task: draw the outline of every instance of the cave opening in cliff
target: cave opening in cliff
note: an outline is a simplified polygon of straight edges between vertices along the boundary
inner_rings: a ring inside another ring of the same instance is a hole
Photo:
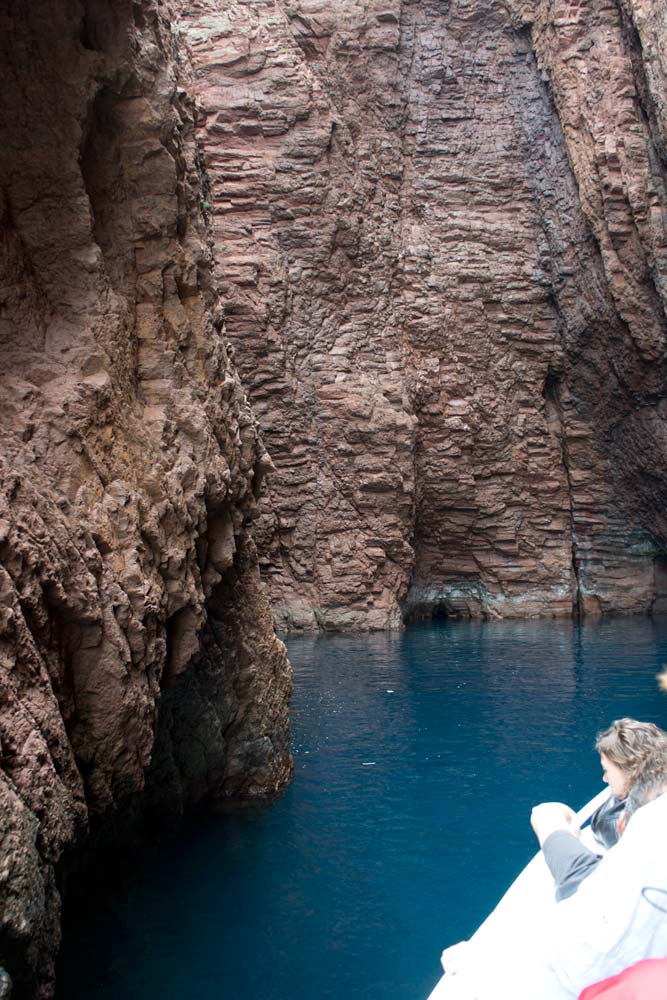
[[[455,620],[459,620],[461,616],[458,611],[454,610],[446,600],[435,600],[431,602],[426,601],[412,606],[404,612],[403,620],[405,625],[410,625],[422,623],[436,623]]]
[[[431,621],[436,622],[445,621],[452,618],[451,610],[445,601],[439,601],[433,605],[431,612]]]

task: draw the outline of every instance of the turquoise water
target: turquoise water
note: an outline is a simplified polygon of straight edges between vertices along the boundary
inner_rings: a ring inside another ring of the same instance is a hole
[[[424,1000],[439,975],[438,959],[442,947],[470,934],[535,849],[527,819],[532,803],[555,798],[579,807],[601,787],[600,765],[591,747],[597,730],[625,714],[667,725],[667,696],[659,694],[654,677],[667,660],[667,620],[615,619],[580,626],[569,623],[459,623],[411,627],[405,634],[289,639],[296,681],[293,714],[295,780],[283,800],[255,816],[203,818],[183,830],[177,839],[140,857],[130,885],[119,887],[107,904],[85,913],[67,927],[60,973],[59,1000],[390,1000]]]

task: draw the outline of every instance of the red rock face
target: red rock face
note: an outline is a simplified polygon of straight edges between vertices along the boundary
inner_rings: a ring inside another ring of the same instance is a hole
[[[64,0],[49,4],[0,0],[0,344],[3,353],[0,395],[0,810],[0,954],[26,995],[49,996],[59,929],[57,871],[63,852],[125,813],[176,814],[202,797],[253,798],[274,794],[290,776],[286,706],[290,680],[284,648],[274,637],[255,550],[278,624],[306,628],[396,628],[407,615],[458,614],[488,616],[648,611],[667,607],[666,365],[667,10],[661,0],[342,0],[178,1],[178,24],[159,0]]]
[[[8,0],[0,5],[0,103],[0,344],[2,348],[0,483],[0,962],[8,967],[22,996],[50,996],[59,934],[59,899],[54,875],[65,847],[82,843],[89,829],[99,838],[113,818],[129,808],[164,817],[205,798],[244,799],[274,795],[290,776],[286,710],[291,678],[283,644],[275,638],[248,525],[268,459],[220,330],[222,320],[211,284],[192,106],[179,80],[174,39],[161,4],[98,1],[27,4]]]
[[[663,601],[664,500],[665,196],[666,80],[663,6],[648,0],[570,3],[461,0],[416,3],[301,0],[256,4],[197,0],[182,6],[180,29],[192,56],[215,242],[216,278],[224,300],[226,329],[276,469],[264,500],[259,539],[260,559],[278,623],[300,627],[394,627],[405,614],[527,615],[649,610]]]

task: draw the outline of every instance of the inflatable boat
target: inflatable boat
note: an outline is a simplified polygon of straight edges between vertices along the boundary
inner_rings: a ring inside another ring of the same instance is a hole
[[[495,908],[469,940],[466,947],[470,947],[481,956],[489,956],[503,951],[503,941],[529,940],[529,933],[539,915],[555,904],[553,879],[539,850],[501,899]],[[576,823],[582,830],[582,842],[601,854],[602,849],[594,843],[590,827],[583,828],[594,813],[606,800],[610,794],[609,788],[605,788],[581,809],[576,815]],[[458,976],[449,976],[444,974],[427,1000],[455,1000],[462,995]]]

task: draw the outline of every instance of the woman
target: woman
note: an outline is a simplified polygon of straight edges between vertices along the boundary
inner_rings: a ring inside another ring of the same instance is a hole
[[[595,746],[600,756],[604,782],[608,784],[612,793],[608,800],[594,813],[591,822],[591,829],[597,842],[608,849],[619,840],[618,822],[624,808],[625,800],[645,758],[657,745],[664,743],[667,747],[667,734],[656,725],[628,718],[624,718],[613,722],[609,728],[598,735]]]
[[[595,746],[600,755],[604,782],[609,785],[612,794],[591,817],[591,828],[596,840],[607,849],[619,840],[618,821],[625,808],[625,801],[636,778],[649,754],[662,745],[667,748],[667,734],[656,725],[625,718],[614,721],[609,728],[598,735]],[[581,881],[594,870],[601,858],[581,844],[574,853],[575,864],[571,865],[572,859],[567,855],[559,865],[560,875],[556,874],[553,864],[559,860],[557,856],[549,857],[549,868],[556,884],[556,898],[560,900],[572,895]],[[468,942],[461,942],[444,950],[440,958],[444,971],[450,975],[455,974],[466,965],[468,957]],[[575,816],[573,811],[561,803],[546,803],[533,809],[531,822],[542,847],[545,836],[541,835],[533,818],[539,810],[548,809],[557,811],[559,821],[556,826],[562,826],[566,813],[568,821]],[[580,862],[579,855],[590,855],[590,861]]]

